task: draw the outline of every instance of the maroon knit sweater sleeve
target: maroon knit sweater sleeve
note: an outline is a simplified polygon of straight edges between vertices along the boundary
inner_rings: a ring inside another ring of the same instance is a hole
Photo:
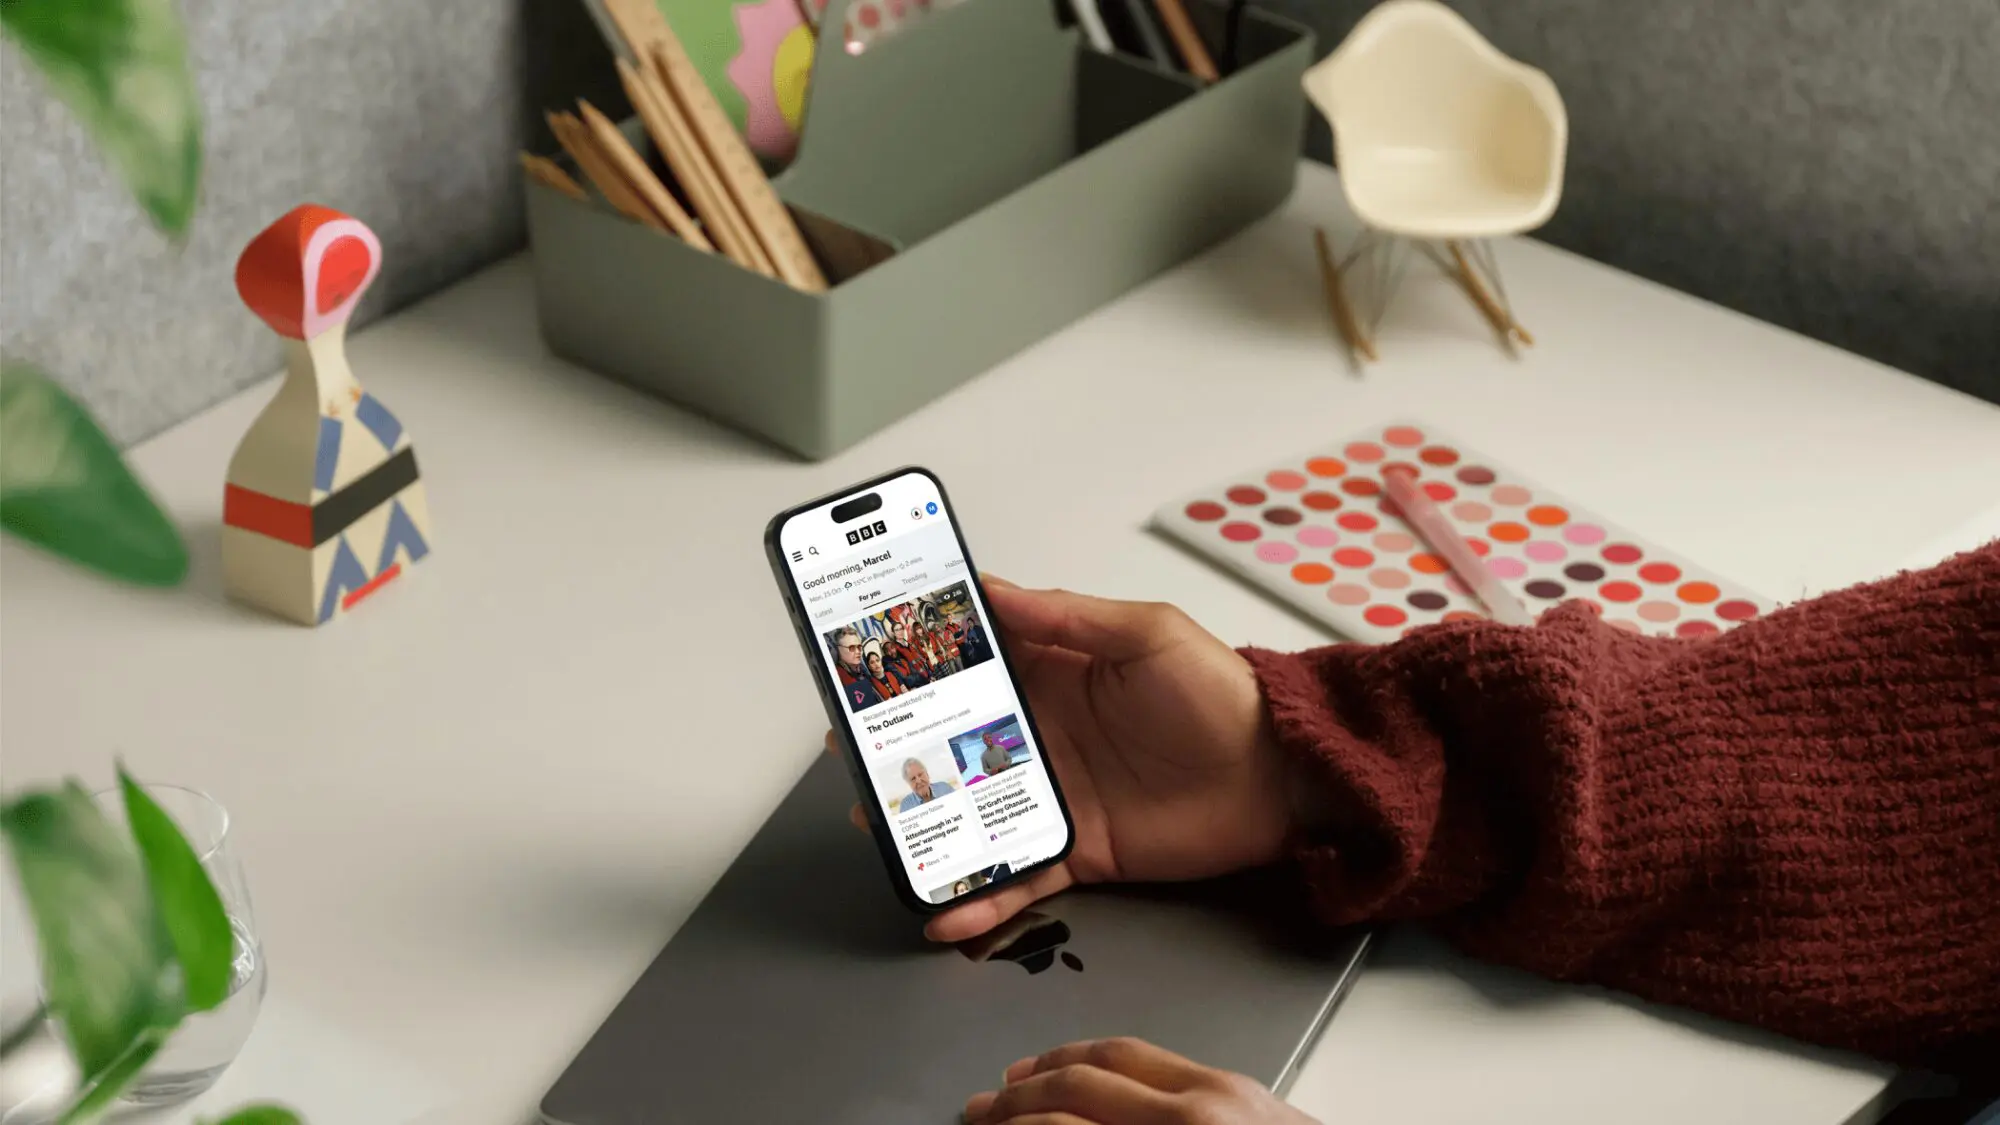
[[[1801,603],[1713,638],[1685,641],[1639,637],[1610,628],[1579,603],[1555,608],[1529,629],[1477,622],[1429,627],[1388,646],[1339,645],[1292,655],[1246,650],[1262,683],[1278,738],[1307,772],[1311,822],[1298,855],[1320,914],[1332,924],[1426,918],[1469,954],[1565,980],[1591,982],[1812,1040],[1903,1061],[1927,1060],[2000,1039],[2000,542],[1935,567]]]

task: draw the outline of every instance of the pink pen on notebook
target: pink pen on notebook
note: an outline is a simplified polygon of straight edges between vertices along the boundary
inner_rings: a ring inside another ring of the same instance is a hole
[[[1512,596],[1473,552],[1463,537],[1455,532],[1420,486],[1415,472],[1396,467],[1384,469],[1381,475],[1384,486],[1402,518],[1436,554],[1444,559],[1452,571],[1486,607],[1495,620],[1508,625],[1533,625],[1533,618],[1524,605]]]
[[[1428,624],[1483,619],[1522,623],[1559,604],[1580,603],[1617,630],[1699,640],[1770,612],[1773,603],[1657,542],[1650,541],[1426,422],[1382,422],[1307,450],[1274,448],[1257,463],[1165,504],[1152,517],[1155,528],[1237,577],[1344,637],[1363,642],[1389,641]],[[1413,483],[1426,503],[1399,502],[1397,492]]]

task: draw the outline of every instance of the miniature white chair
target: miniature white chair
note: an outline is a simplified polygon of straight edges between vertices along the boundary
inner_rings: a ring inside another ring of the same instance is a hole
[[[1349,205],[1365,229],[1353,249],[1337,264],[1322,232],[1317,241],[1336,323],[1352,349],[1375,359],[1371,339],[1400,274],[1400,245],[1414,244],[1462,285],[1508,346],[1533,340],[1514,319],[1487,239],[1533,230],[1552,216],[1560,198],[1568,128],[1564,103],[1547,74],[1503,55],[1458,14],[1435,0],[1389,0],[1370,11],[1331,55],[1305,72],[1305,92],[1333,127],[1336,163]],[[1373,265],[1375,305],[1365,332],[1348,301],[1342,277],[1363,260]]]

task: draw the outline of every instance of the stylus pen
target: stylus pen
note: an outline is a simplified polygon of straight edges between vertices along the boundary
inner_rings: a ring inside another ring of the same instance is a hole
[[[1128,16],[1128,21],[1134,28],[1144,54],[1154,63],[1164,68],[1171,69],[1175,68],[1175,60],[1154,17],[1145,0],[1122,0]]]
[[[1408,523],[1434,552],[1444,559],[1452,571],[1484,603],[1495,620],[1508,625],[1533,625],[1533,618],[1522,604],[1512,597],[1449,524],[1424,492],[1413,474],[1405,470],[1391,469],[1382,473],[1386,489]]]
[[[1093,48],[1102,53],[1114,53],[1115,46],[1102,19],[1096,0],[1069,0],[1083,34]]]

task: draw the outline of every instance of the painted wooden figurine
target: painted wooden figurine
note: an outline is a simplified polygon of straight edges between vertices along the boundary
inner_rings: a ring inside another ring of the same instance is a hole
[[[321,624],[357,605],[429,554],[430,523],[425,494],[409,437],[395,416],[360,386],[349,369],[344,348],[348,319],[381,266],[381,242],[365,224],[330,208],[307,204],[278,219],[247,246],[237,264],[236,283],[243,302],[286,341],[287,372],[278,392],[243,437],[226,471],[222,553],[224,584],[229,596],[307,625]]]

